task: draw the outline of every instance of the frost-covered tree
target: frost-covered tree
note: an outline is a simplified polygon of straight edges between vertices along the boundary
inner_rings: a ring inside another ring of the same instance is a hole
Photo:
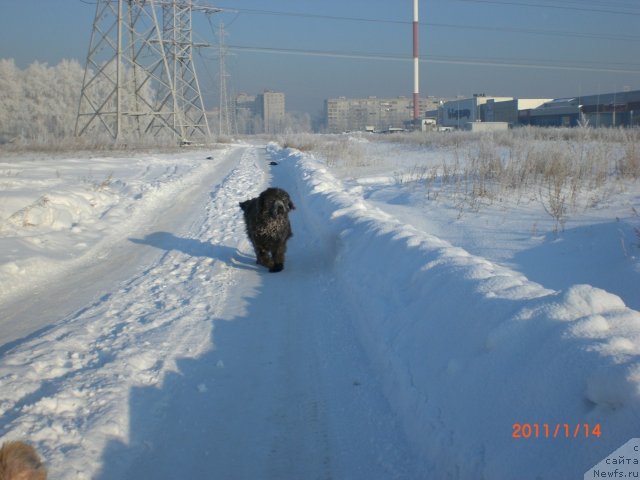
[[[3,142],[10,138],[15,137],[18,133],[19,125],[23,123],[23,119],[24,113],[20,110],[23,108],[22,95],[22,72],[16,67],[14,59],[0,59],[0,142]]]
[[[35,62],[24,70],[20,70],[13,59],[0,60],[0,141],[8,141],[14,139],[29,139],[46,140],[54,138],[62,138],[73,134],[79,96],[84,70],[76,60],[64,60],[52,68],[44,63]]]
[[[77,60],[63,60],[55,66],[50,66],[45,63],[36,62],[23,70],[18,68],[13,59],[0,59],[0,143],[16,139],[44,141],[74,136],[77,113],[84,74],[84,69]],[[134,70],[128,70],[122,75],[126,80],[122,91],[123,95],[122,104],[130,115],[126,116],[124,130],[136,134],[147,125],[150,120],[138,112],[153,111],[157,102],[155,90],[147,78],[133,76]],[[114,86],[105,76],[92,83],[89,94],[95,105],[100,105],[113,91]],[[89,135],[101,135],[101,122],[94,122],[88,131]],[[115,111],[115,96],[111,95],[111,101],[105,105]],[[116,67],[110,64],[103,67],[107,70]],[[137,96],[133,94],[134,90],[138,92]]]
[[[283,127],[284,133],[307,133],[312,131],[311,123],[311,117],[308,113],[294,112],[286,112],[285,118]]]
[[[77,112],[78,99],[84,73],[84,68],[75,60],[62,60],[59,65],[55,68],[53,82],[55,83],[54,90],[59,94],[53,97],[59,114],[54,118],[55,123],[50,127],[54,129],[53,133],[57,136],[68,136],[73,135],[74,131]]]

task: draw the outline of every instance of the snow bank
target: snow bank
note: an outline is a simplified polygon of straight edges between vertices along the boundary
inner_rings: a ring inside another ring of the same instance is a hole
[[[123,239],[157,210],[171,204],[177,193],[196,185],[203,173],[212,169],[213,163],[204,159],[204,151],[180,155],[141,155],[130,158],[34,158],[24,155],[0,161],[0,185],[3,189],[3,200],[0,206],[0,248],[5,253],[0,260],[0,304],[32,292],[39,286],[52,282],[83,264],[105,256],[113,243]]]
[[[430,478],[580,478],[584,472],[637,433],[637,419],[640,412],[640,313],[626,307],[619,297],[589,285],[575,285],[563,291],[549,290],[518,273],[471,254],[433,236],[402,223],[366,202],[357,188],[350,191],[312,156],[270,145],[270,151],[297,177],[297,201],[318,233],[319,241],[335,244],[333,263],[336,275],[357,314],[353,317],[369,356],[384,379],[388,400],[399,416],[414,445],[431,466]]]

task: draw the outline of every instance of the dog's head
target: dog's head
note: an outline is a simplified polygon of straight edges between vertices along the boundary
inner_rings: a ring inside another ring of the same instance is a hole
[[[263,211],[267,211],[272,218],[276,218],[279,216],[286,216],[290,211],[295,209],[295,206],[291,200],[289,194],[283,189],[273,187],[266,190],[260,194],[259,199]]]
[[[275,200],[272,205],[269,212],[272,218],[275,218],[280,215],[287,215],[290,208],[281,200]]]

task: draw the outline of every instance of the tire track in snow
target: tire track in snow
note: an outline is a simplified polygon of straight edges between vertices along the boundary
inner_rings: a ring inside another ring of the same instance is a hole
[[[132,242],[167,250],[158,260],[143,271],[79,312],[56,325],[48,331],[6,353],[0,365],[0,414],[3,420],[0,430],[2,438],[26,438],[37,445],[46,459],[53,478],[94,478],[104,449],[113,438],[128,444],[130,435],[130,391],[135,388],[161,385],[166,374],[180,370],[177,364],[180,358],[197,357],[211,348],[212,319],[221,315],[228,289],[235,287],[229,264],[246,262],[236,255],[237,243],[243,234],[237,203],[246,190],[257,190],[260,180],[255,174],[255,163],[250,150],[237,150],[230,155],[242,156],[237,167],[206,200],[205,212],[189,229],[186,238],[162,231]],[[147,406],[151,411],[163,408],[161,404]],[[130,457],[135,455],[137,445],[131,445]],[[126,465],[126,458],[121,458],[120,465]]]

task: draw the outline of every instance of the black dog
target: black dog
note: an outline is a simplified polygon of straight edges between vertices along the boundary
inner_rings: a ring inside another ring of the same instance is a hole
[[[239,203],[243,211],[247,234],[254,248],[257,259],[257,263],[268,268],[270,272],[283,271],[287,240],[293,236],[288,216],[289,211],[296,209],[286,190],[278,188],[268,188],[257,197]]]

